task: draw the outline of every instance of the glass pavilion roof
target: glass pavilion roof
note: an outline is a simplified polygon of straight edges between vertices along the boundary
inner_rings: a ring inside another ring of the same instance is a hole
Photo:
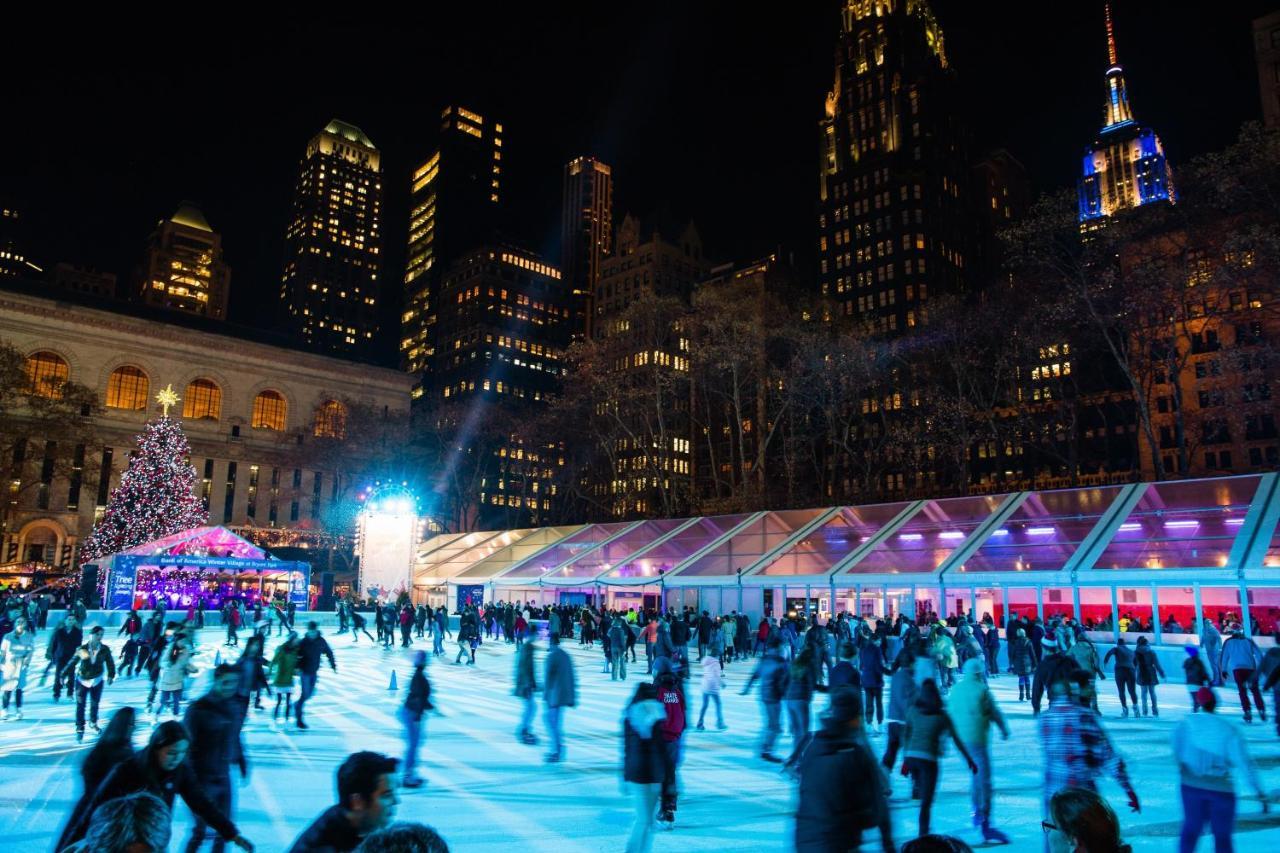
[[[869,579],[891,584],[893,576],[924,577],[957,572],[986,574],[1073,570],[1096,573],[1095,578],[1164,569],[1220,569],[1280,567],[1280,473],[1207,479],[1090,487],[871,505],[772,511],[679,519],[662,519],[436,536],[420,545],[415,570],[416,585],[490,583],[517,587],[619,585],[725,585],[799,582],[844,585]]]

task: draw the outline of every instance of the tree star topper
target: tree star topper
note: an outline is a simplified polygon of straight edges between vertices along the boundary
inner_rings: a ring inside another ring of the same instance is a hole
[[[156,401],[162,405],[164,417],[168,417],[170,407],[175,406],[180,401],[180,397],[174,391],[171,383],[157,394]]]

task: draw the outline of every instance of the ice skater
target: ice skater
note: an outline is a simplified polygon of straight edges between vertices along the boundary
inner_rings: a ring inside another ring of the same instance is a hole
[[[406,750],[403,771],[403,787],[412,789],[422,787],[426,782],[415,773],[424,724],[424,715],[435,707],[430,700],[431,692],[431,685],[425,674],[427,655],[425,651],[419,650],[414,657],[414,670],[405,702],[400,711],[400,717],[405,726]]]
[[[544,758],[547,763],[557,763],[564,760],[565,754],[563,729],[564,709],[577,706],[576,687],[576,672],[571,658],[560,645],[558,636],[550,635],[551,646],[546,659],[544,681],[545,718],[552,749]]]
[[[532,729],[532,724],[536,710],[536,694],[539,690],[534,662],[535,645],[531,637],[517,650],[514,694],[522,700],[523,711],[517,731],[517,739],[522,743],[528,745],[536,745],[538,740]]]
[[[296,631],[290,631],[288,638],[276,648],[271,664],[271,683],[275,693],[276,701],[272,719],[278,721],[282,700],[285,708],[285,722],[292,716],[293,706],[292,699],[295,687],[295,677],[298,661],[300,643]]]
[[[376,644],[378,642],[367,630],[367,622],[364,616],[356,610],[351,609],[352,626],[352,636],[353,642],[358,644],[359,634],[362,633],[372,642]]]
[[[24,617],[19,617],[14,624],[14,630],[5,636],[0,645],[0,685],[2,708],[0,712],[0,720],[10,720],[10,701],[14,700],[14,712],[12,719],[21,720],[23,716],[22,711],[23,695],[30,663],[35,649],[34,634],[29,628],[28,620]]]
[[[305,636],[299,645],[297,666],[300,677],[300,695],[295,707],[295,720],[298,728],[304,730],[308,728],[303,719],[303,709],[306,702],[314,693],[318,678],[318,672],[322,656],[327,657],[332,671],[336,672],[336,664],[333,653],[327,642],[320,633],[316,622],[310,621]]]

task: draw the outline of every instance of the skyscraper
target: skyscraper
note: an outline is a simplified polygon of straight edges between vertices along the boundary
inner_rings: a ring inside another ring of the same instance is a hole
[[[948,64],[942,32],[926,0],[845,0],[835,60],[835,77],[822,120],[818,226],[820,290],[837,313],[864,323],[881,334],[900,334],[927,321],[927,301],[933,295],[965,289],[970,239],[969,166],[953,71]]]
[[[285,243],[285,257],[281,288],[281,303],[290,327],[315,350],[331,354],[370,355],[377,342],[379,300],[381,177],[380,152],[359,128],[335,119],[309,141],[301,161]]]
[[[458,257],[494,239],[501,196],[502,152],[502,125],[463,107],[449,106],[443,111],[441,133],[437,149],[412,175],[411,206],[405,279],[405,310],[402,316],[401,358],[404,369],[417,373],[426,370],[434,350],[433,329],[439,312],[435,295],[442,275]]]
[[[1118,61],[1110,8],[1108,3],[1104,9],[1109,66],[1106,72],[1106,98],[1103,127],[1091,145],[1086,148],[1083,160],[1083,174],[1079,183],[1079,214],[1082,230],[1088,231],[1119,210],[1138,207],[1153,202],[1175,200],[1172,176],[1161,142],[1154,130],[1137,123],[1129,104],[1123,71]]]
[[[150,239],[139,277],[141,299],[145,304],[212,319],[225,320],[229,294],[230,267],[224,261],[220,235],[214,232],[201,211],[190,203],[183,203],[172,217],[159,221]]]
[[[562,220],[562,268],[571,302],[575,335],[590,336],[594,306],[602,259],[610,254],[612,237],[612,179],[610,167],[590,155],[576,158],[566,165],[564,174]]]
[[[14,277],[21,278],[37,276],[43,271],[30,261],[26,254],[27,234],[20,211],[11,204],[0,202],[0,277]]]
[[[1252,28],[1264,125],[1270,129],[1280,128],[1280,11],[1275,11],[1254,20]]]

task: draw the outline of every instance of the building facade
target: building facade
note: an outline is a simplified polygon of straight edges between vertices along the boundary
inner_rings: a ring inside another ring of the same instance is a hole
[[[565,166],[562,199],[561,248],[561,268],[567,288],[572,298],[574,334],[589,337],[591,333],[590,322],[594,314],[594,298],[603,259],[611,254],[613,233],[612,214],[612,174],[609,166],[593,157],[583,156],[574,159]]]
[[[1280,10],[1254,20],[1253,25],[1253,35],[1255,54],[1257,63],[1262,112],[1265,127],[1273,129],[1280,128]]]
[[[65,262],[58,262],[49,271],[48,282],[53,291],[63,294],[84,295],[105,299],[114,299],[118,297],[117,286],[117,275]]]
[[[435,325],[440,307],[437,292],[443,275],[460,255],[493,241],[501,203],[503,125],[462,107],[450,106],[443,111],[439,144],[431,156],[413,172],[405,279],[405,300],[400,347],[402,367],[413,374],[427,371],[435,349]]]
[[[193,205],[185,202],[173,216],[159,222],[150,238],[139,276],[139,300],[145,304],[176,312],[217,320],[226,320],[229,295],[230,268],[224,260],[220,234],[215,233],[201,211]]]
[[[85,477],[58,477],[7,506],[2,550],[4,564],[27,560],[66,570],[75,565],[77,548],[90,531],[125,467],[143,423],[162,414],[155,393],[169,386],[183,399],[169,415],[180,420],[192,447],[191,463],[199,475],[199,493],[209,510],[210,523],[268,528],[323,528],[331,503],[347,500],[361,484],[344,482],[343,475],[316,463],[321,456],[307,452],[318,438],[345,439],[348,409],[356,406],[388,418],[406,416],[412,381],[402,373],[256,342],[250,333],[242,338],[6,290],[0,292],[0,338],[26,355],[33,378],[77,382],[95,392],[102,407],[92,422],[98,445],[75,449]],[[46,476],[35,457],[27,469],[31,478]],[[343,447],[342,453],[360,454],[360,446]]]
[[[1079,214],[1082,230],[1088,231],[1119,210],[1157,202],[1174,200],[1172,174],[1159,138],[1154,130],[1137,123],[1129,103],[1123,70],[1118,61],[1109,3],[1105,15],[1109,66],[1106,72],[1106,98],[1103,127],[1091,145],[1087,147],[1083,159],[1083,173],[1079,183]]]
[[[820,126],[821,148],[818,217],[819,283],[821,294],[831,301],[831,314],[851,318],[887,335],[903,334],[926,321],[930,296],[964,291],[970,248],[970,168],[953,72],[947,61],[942,32],[926,0],[845,0],[835,60],[835,76]]]
[[[340,355],[372,356],[379,330],[382,177],[379,150],[359,128],[334,119],[308,143],[300,165],[285,242],[285,258],[281,289],[281,306],[290,328],[315,351]]]

